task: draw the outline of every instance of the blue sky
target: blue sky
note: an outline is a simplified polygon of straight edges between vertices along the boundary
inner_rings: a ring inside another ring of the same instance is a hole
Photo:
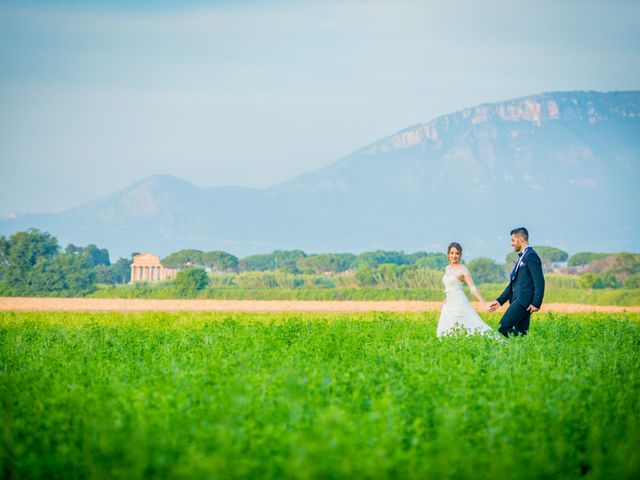
[[[463,1],[187,2],[134,2],[2,1],[0,8],[0,217],[15,211],[56,211],[111,193],[151,174],[173,174],[201,186],[238,185],[263,188],[321,167],[398,130],[469,106],[547,91],[564,90],[637,90],[640,86],[640,1]]]

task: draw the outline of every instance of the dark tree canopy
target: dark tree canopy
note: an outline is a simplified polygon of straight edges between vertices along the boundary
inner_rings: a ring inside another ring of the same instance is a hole
[[[122,284],[129,283],[131,276],[131,266],[132,260],[127,258],[120,257],[114,264],[110,266],[112,277],[113,283],[118,283]]]
[[[87,257],[89,264],[93,267],[99,265],[110,266],[110,261],[108,249],[99,249],[95,244],[90,244],[85,247],[77,246],[73,244],[69,244],[65,249],[65,253],[76,255],[83,255]]]
[[[307,256],[306,253],[300,250],[295,250],[287,251],[277,250],[269,254],[254,255],[243,258],[239,263],[239,267],[241,271],[254,271],[281,270],[287,270],[293,272],[299,271],[297,265],[299,260]]]
[[[206,252],[202,255],[202,265],[206,266],[215,271],[236,271],[238,267],[238,258],[224,251],[212,251]]]
[[[204,266],[204,251],[193,249],[185,249],[172,253],[161,261],[163,266],[173,268],[183,268],[191,266]]]
[[[176,268],[199,267],[204,267],[219,271],[236,271],[238,266],[238,258],[226,252],[220,251],[212,251],[206,252],[194,249],[184,249],[179,251],[175,252],[164,258],[161,262],[165,267]]]

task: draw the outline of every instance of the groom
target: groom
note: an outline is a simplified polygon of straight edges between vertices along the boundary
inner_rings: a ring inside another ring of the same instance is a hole
[[[489,311],[493,312],[508,300],[510,305],[500,321],[499,332],[506,337],[511,336],[525,335],[529,328],[531,314],[539,310],[543,300],[545,284],[540,257],[528,243],[528,232],[526,228],[520,227],[511,231],[511,242],[514,249],[518,254],[518,258],[510,275],[510,282],[501,295],[489,305]]]

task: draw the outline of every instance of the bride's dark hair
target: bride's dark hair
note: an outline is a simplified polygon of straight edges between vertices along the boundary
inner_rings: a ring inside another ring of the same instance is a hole
[[[456,248],[459,252],[461,256],[462,254],[462,246],[457,242],[451,242],[448,247],[447,252],[448,255],[449,253],[452,248]]]

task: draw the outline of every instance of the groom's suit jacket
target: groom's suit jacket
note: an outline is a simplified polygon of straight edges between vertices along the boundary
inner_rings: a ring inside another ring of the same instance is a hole
[[[504,304],[507,300],[512,304],[516,301],[526,309],[531,305],[540,308],[544,296],[545,282],[542,270],[542,266],[540,258],[533,248],[528,247],[522,256],[519,260],[520,263],[515,272],[515,275],[511,275],[509,284],[497,299],[500,304]]]

